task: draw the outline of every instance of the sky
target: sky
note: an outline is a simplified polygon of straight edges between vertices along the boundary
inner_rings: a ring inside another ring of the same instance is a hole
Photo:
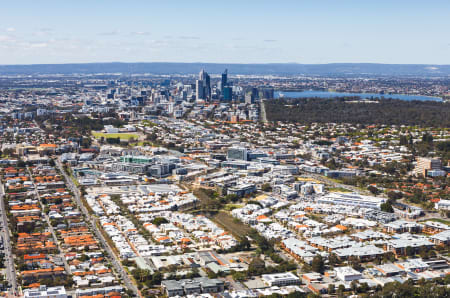
[[[106,0],[11,0],[0,3],[0,64],[33,64],[101,62],[198,62],[221,63],[345,63],[440,64],[450,64],[450,0],[444,0],[357,0],[220,0],[130,0],[126,1]]]

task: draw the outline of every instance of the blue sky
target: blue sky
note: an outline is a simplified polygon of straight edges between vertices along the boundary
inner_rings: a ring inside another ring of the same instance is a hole
[[[230,63],[272,63],[276,62],[317,63],[352,62],[440,64],[450,64],[450,0],[409,1],[397,0],[356,1],[350,0],[270,0],[211,1],[195,0],[134,0],[124,1],[108,0],[73,1],[67,0],[31,0],[27,1],[11,0],[0,3],[0,64],[74,63],[83,62],[207,62]]]

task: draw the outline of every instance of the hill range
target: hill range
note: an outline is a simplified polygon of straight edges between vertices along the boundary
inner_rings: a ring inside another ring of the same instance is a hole
[[[435,77],[445,77],[450,76],[450,65],[403,64],[348,63],[316,64],[279,63],[263,64],[231,64],[209,63],[178,63],[166,62],[132,63],[113,62],[109,63],[47,64],[13,65],[0,65],[0,75],[66,74],[89,74],[110,73],[133,74],[142,74],[146,73],[159,75],[182,74],[197,74],[202,67],[212,74],[220,74],[225,69],[229,69],[231,74],[252,75],[282,75],[290,76],[301,75],[334,76],[402,76]]]

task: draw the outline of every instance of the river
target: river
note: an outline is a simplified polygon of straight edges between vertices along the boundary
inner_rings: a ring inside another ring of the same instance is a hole
[[[419,95],[392,94],[363,93],[338,92],[326,91],[318,91],[310,90],[308,91],[295,92],[289,91],[275,91],[274,96],[276,98],[286,97],[287,98],[309,98],[313,97],[326,98],[338,97],[347,96],[356,96],[369,99],[374,98],[388,98],[404,100],[409,101],[415,100],[426,101],[442,101],[442,99],[438,97],[434,97]]]

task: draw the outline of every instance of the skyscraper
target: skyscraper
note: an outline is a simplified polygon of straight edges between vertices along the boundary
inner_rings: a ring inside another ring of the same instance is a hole
[[[201,80],[196,80],[196,98],[197,100],[202,99],[204,99],[204,90],[203,81]]]
[[[223,90],[227,85],[227,69],[224,69],[226,70],[222,73],[221,80],[221,91],[223,94]]]
[[[233,92],[232,91],[232,87],[224,87],[223,90],[223,95],[222,93],[223,99],[223,100],[227,101],[231,101],[232,99]]]
[[[199,74],[199,78],[196,82],[196,85],[197,99],[210,99],[211,97],[211,93],[210,76],[202,69],[200,73]]]
[[[265,87],[267,88],[261,88],[259,98],[266,99],[273,99],[274,97],[274,90],[273,88],[269,88]]]

